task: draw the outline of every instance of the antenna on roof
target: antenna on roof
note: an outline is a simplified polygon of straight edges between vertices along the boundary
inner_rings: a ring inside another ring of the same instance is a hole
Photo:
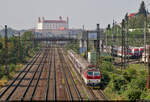
[[[42,19],[44,22],[45,19],[43,15]]]
[[[59,16],[59,19],[62,20],[62,16]]]
[[[40,24],[41,22],[41,20],[39,16],[38,21]]]

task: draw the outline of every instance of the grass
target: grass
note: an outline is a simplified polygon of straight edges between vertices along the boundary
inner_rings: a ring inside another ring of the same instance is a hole
[[[86,98],[87,101],[89,99],[87,94],[83,89],[82,92]]]
[[[19,64],[15,65],[15,67],[13,71],[9,73],[9,76],[3,75],[1,79],[0,80],[0,89],[7,84],[8,81],[12,78],[13,78],[14,74],[15,76],[17,72],[22,68],[23,68],[23,64]],[[31,56],[35,55],[34,54],[32,51],[30,54],[30,57],[27,57],[26,56],[25,61],[29,61],[32,57]],[[5,67],[3,66],[2,66],[3,68]]]
[[[120,91],[113,90],[112,87],[113,83],[110,81],[114,78],[112,76],[113,74],[118,76],[119,77],[123,76],[123,73],[130,70],[130,69],[135,70],[136,70],[136,75],[134,76],[145,75],[144,73],[148,74],[147,73],[147,71],[148,67],[143,64],[130,64],[128,68],[124,70],[123,68],[122,72],[120,68],[113,67],[113,71],[107,71],[107,73],[111,79],[110,80],[107,86],[105,87],[104,92],[106,96],[109,96],[107,97],[111,100],[128,100],[128,99],[125,94],[125,91],[129,89],[126,89],[124,92],[123,90],[121,94]],[[130,84],[130,83],[129,81],[126,85]],[[146,78],[146,77],[147,76],[143,77]]]
[[[62,80],[62,84],[65,84],[65,81],[63,77]]]

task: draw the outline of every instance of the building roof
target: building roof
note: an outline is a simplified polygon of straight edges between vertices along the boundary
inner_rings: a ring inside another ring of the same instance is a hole
[[[68,23],[64,20],[45,20],[42,22],[47,23]]]
[[[131,13],[130,15],[129,13],[129,17],[133,17],[137,14],[135,13]]]

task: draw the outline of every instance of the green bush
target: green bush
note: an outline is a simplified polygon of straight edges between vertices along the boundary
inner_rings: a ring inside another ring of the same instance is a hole
[[[11,72],[15,70],[16,65],[14,64],[10,64],[9,68],[9,72]]]
[[[121,87],[126,84],[126,83],[125,79],[121,76],[116,75],[112,75],[112,87],[114,90],[115,91],[120,91]]]
[[[113,64],[111,62],[103,61],[102,60],[101,69],[104,70],[109,71],[113,71]]]
[[[127,87],[127,84],[123,84],[125,85],[122,85],[119,92],[117,93],[122,94],[127,90],[128,85]]]
[[[150,89],[148,90],[143,91],[141,95],[141,99],[148,100],[150,100]]]
[[[2,66],[0,66],[0,78],[2,78],[4,74],[4,67]]]
[[[9,59],[9,63],[17,64],[17,58],[16,57],[12,57]]]
[[[112,56],[105,56],[101,57],[103,61],[105,61],[112,62],[113,58],[112,60]]]
[[[150,100],[150,92],[149,95],[144,99],[146,100]]]
[[[123,76],[126,81],[130,82],[131,80],[131,78],[126,71],[124,73],[123,71]]]
[[[137,99],[140,99],[141,91],[142,90],[132,88],[130,89],[128,89],[125,94],[127,94],[125,95],[129,98],[128,99],[133,101]]]
[[[145,89],[146,81],[146,79],[142,77],[137,77],[137,79],[132,79],[130,83],[129,82],[128,86],[129,89],[133,88],[143,90]]]
[[[144,89],[145,91],[145,86],[146,82],[145,78],[138,76],[137,79],[132,79],[130,83],[128,85],[126,92],[125,92],[127,97],[129,97],[127,98],[131,100],[140,99],[140,97],[141,97],[145,95],[143,94],[142,96],[140,95],[145,92]]]
[[[0,43],[0,49],[4,48],[3,47],[3,43],[1,41]]]
[[[126,71],[127,73],[127,74],[130,78],[130,80],[133,79],[137,77],[136,74],[137,74],[135,69],[131,68],[130,68]]]
[[[103,89],[109,84],[110,80],[109,73],[105,72],[102,72],[104,73],[100,73],[102,74],[101,83],[102,86],[100,87]]]

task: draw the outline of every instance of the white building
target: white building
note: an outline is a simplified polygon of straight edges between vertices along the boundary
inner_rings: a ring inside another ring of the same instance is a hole
[[[67,20],[63,20],[61,16],[60,15],[59,20],[45,20],[43,16],[42,20],[39,16],[38,22],[38,26],[37,29],[40,30],[65,30],[69,29],[69,19],[67,16]]]

